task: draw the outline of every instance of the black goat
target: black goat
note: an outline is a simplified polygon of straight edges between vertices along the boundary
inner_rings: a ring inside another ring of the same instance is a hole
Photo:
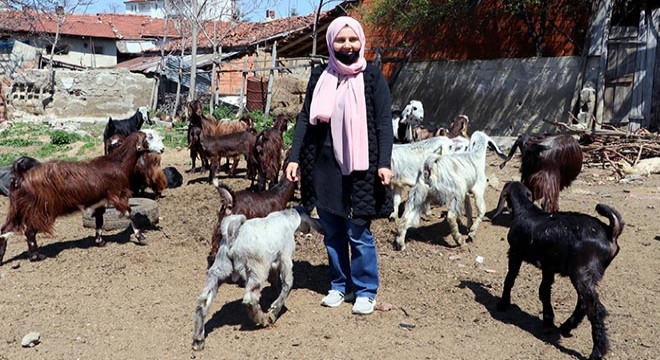
[[[502,212],[507,202],[513,213],[513,222],[508,233],[508,240],[510,247],[508,254],[508,272],[505,279],[502,297],[496,307],[501,311],[506,310],[510,304],[510,293],[523,261],[534,265],[542,270],[542,280],[539,290],[539,296],[543,306],[543,326],[549,329],[555,328],[553,311],[551,301],[551,289],[556,273],[569,277],[578,294],[578,300],[573,313],[560,327],[560,333],[567,338],[586,315],[591,323],[593,344],[591,359],[600,359],[610,350],[604,320],[607,315],[606,309],[600,301],[596,288],[606,269],[619,252],[618,238],[624,227],[623,219],[618,211],[604,204],[598,204],[595,209],[600,215],[609,218],[609,226],[593,216],[574,212],[562,212],[546,213],[535,205],[531,199],[531,192],[520,182],[508,182],[502,190],[495,217]]]
[[[122,135],[127,137],[132,133],[139,131],[144,123],[145,122],[150,125],[153,125],[153,121],[148,117],[147,107],[140,107],[132,116],[126,119],[114,120],[110,117],[104,131],[104,143],[112,136],[116,134]],[[106,150],[105,154],[108,154]]]
[[[583,159],[582,151],[577,141],[570,134],[560,134],[558,135],[538,135],[534,136],[520,135],[513,145],[508,156],[500,166],[502,169],[515,153],[516,148],[520,148],[522,157],[520,170],[522,183],[532,191],[534,201],[543,198],[542,209],[549,212],[559,211],[559,192],[569,186],[581,171]]]

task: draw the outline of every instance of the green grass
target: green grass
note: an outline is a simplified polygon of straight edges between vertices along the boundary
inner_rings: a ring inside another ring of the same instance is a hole
[[[35,152],[35,157],[41,159],[50,158],[54,158],[57,153],[66,152],[71,150],[71,146],[67,145],[45,144]]]
[[[90,141],[86,141],[80,148],[77,152],[76,155],[78,156],[82,156],[87,152],[94,148],[96,145],[96,141],[94,141],[93,139]]]
[[[26,147],[40,145],[42,144],[42,142],[38,140],[33,140],[22,138],[0,138],[0,146],[15,147]]]

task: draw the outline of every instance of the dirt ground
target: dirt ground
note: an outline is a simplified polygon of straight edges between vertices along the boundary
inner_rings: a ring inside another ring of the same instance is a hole
[[[381,219],[371,226],[378,240],[381,286],[377,301],[394,307],[389,311],[378,311],[370,316],[354,316],[348,303],[333,309],[320,307],[319,302],[328,289],[327,260],[321,235],[298,236],[294,271],[295,285],[286,303],[286,310],[274,326],[262,330],[251,325],[241,303],[242,289],[235,285],[222,286],[206,320],[206,349],[198,353],[191,350],[194,303],[203,286],[209,242],[219,200],[215,189],[204,181],[205,175],[184,173],[184,186],[166,190],[159,200],[160,226],[146,232],[147,246],[138,245],[130,230],[107,233],[108,244],[100,249],[93,244],[94,229],[82,228],[81,213],[58,219],[55,237],[37,236],[45,261],[29,263],[23,236],[11,236],[0,275],[0,359],[341,359],[585,359],[593,347],[587,319],[566,339],[543,333],[540,319],[541,305],[537,293],[541,278],[540,271],[525,263],[511,295],[514,305],[505,314],[495,310],[507,269],[506,227],[486,220],[479,229],[477,241],[462,248],[455,248],[442,214],[443,207],[436,207],[419,228],[409,232],[406,252],[393,250],[395,224]],[[602,301],[611,314],[606,320],[611,343],[610,359],[660,359],[660,278],[658,268],[660,253],[660,174],[627,183],[616,183],[607,169],[585,168],[572,187],[561,193],[560,207],[597,216],[594,207],[599,201],[615,206],[622,214],[627,225],[619,241],[622,250],[609,268],[599,288]],[[495,208],[501,185],[506,180],[519,178],[516,159],[501,171],[497,166],[500,162],[489,154],[486,170],[491,180],[486,199],[489,211]],[[552,291],[557,323],[567,319],[577,298],[568,278],[558,278]],[[191,166],[186,149],[167,149],[163,156],[163,166],[174,166],[182,172]],[[21,338],[32,330],[41,333],[41,343],[32,348],[21,348]],[[245,188],[247,180],[240,178],[222,179],[235,189]],[[5,217],[9,201],[0,197],[0,217]],[[482,265],[475,261],[476,255],[485,258]],[[265,298],[274,299],[274,293],[266,291]]]

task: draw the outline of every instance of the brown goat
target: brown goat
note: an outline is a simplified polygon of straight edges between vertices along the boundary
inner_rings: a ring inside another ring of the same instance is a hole
[[[129,177],[141,153],[148,151],[161,153],[164,149],[162,141],[159,135],[151,130],[142,130],[127,137],[125,143],[110,154],[98,157],[89,161],[79,162],[53,161],[45,162],[31,168],[23,173],[17,187],[12,190],[9,197],[10,202],[5,223],[0,230],[0,265],[5,254],[8,236],[12,233],[25,233],[30,261],[38,261],[45,257],[39,253],[36,238],[37,233],[52,233],[54,223],[57,217],[75,212],[85,208],[93,208],[96,221],[96,244],[102,247],[105,243],[101,236],[106,202],[112,205],[117,211],[130,217],[137,240],[141,243],[145,238],[135,224],[129,203],[130,191]]]
[[[215,177],[216,173],[220,166],[220,160],[224,157],[240,157],[242,154],[247,160],[253,150],[256,139],[256,132],[253,128],[242,132],[229,134],[221,136],[212,136],[202,132],[201,141],[202,147],[205,155],[209,160],[210,164],[209,177],[209,184]],[[238,163],[238,161],[235,161],[229,173],[235,176]]]
[[[460,136],[465,137],[463,138],[469,139],[468,130],[469,118],[465,115],[459,115],[453,120],[450,126],[448,134],[446,136],[449,138],[454,138]]]
[[[533,201],[543,198],[542,209],[547,212],[554,212],[559,211],[559,192],[569,186],[581,171],[583,159],[582,151],[577,141],[570,134],[560,134],[558,135],[538,135],[534,136],[522,135],[518,137],[500,168],[503,168],[519,147],[522,155],[520,171],[522,183],[532,191]]]
[[[267,182],[269,189],[277,182],[282,163],[283,135],[287,128],[287,124],[289,119],[286,115],[278,115],[271,128],[266,129],[260,132],[257,136],[251,160],[256,166],[258,177],[257,188],[261,191],[265,190]]]
[[[221,203],[218,213],[218,219],[212,235],[211,249],[207,258],[209,268],[212,265],[219,247],[221,237],[220,228],[220,224],[223,218],[228,215],[235,214],[245,215],[247,219],[261,217],[265,217],[272,212],[282,210],[285,208],[288,202],[294,194],[296,183],[289,181],[284,174],[278,183],[267,191],[260,192],[256,192],[249,190],[245,190],[234,192],[226,186],[221,184],[216,178],[213,182],[220,195]]]
[[[135,168],[130,175],[129,179],[133,196],[144,194],[144,190],[148,187],[152,189],[157,198],[167,187],[167,178],[161,166],[161,154],[146,152],[140,155]],[[125,136],[117,134],[115,134],[105,142],[106,154],[109,154],[125,142]]]

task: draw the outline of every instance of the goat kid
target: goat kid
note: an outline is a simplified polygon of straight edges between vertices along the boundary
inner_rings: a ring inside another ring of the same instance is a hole
[[[534,136],[520,135],[511,148],[508,156],[500,166],[500,169],[504,167],[514,154],[517,148],[520,148],[522,158],[520,170],[522,183],[532,191],[534,201],[543,199],[542,207],[544,211],[554,212],[559,210],[559,192],[569,186],[581,171],[583,159],[581,147],[575,139],[569,134],[560,134],[558,135],[538,135]]]
[[[543,306],[543,325],[548,329],[555,329],[554,314],[551,301],[551,290],[555,273],[569,277],[579,296],[573,314],[558,328],[564,337],[571,336],[570,332],[577,327],[586,315],[591,323],[593,347],[590,359],[601,359],[608,352],[609,346],[604,319],[608,313],[600,301],[596,288],[605,271],[620,250],[617,240],[623,231],[624,221],[618,211],[604,204],[598,204],[595,209],[600,215],[609,219],[609,226],[593,216],[574,212],[561,212],[547,213],[538,208],[532,201],[532,193],[520,182],[508,182],[503,188],[495,216],[500,214],[508,203],[513,213],[513,221],[507,236],[510,247],[508,254],[508,272],[505,279],[502,297],[497,306],[498,310],[505,311],[511,303],[511,291],[523,261],[531,264],[542,270],[542,279],[539,290],[539,296]]]
[[[257,185],[257,189],[261,191],[265,190],[267,183],[269,188],[277,182],[282,163],[283,135],[287,128],[288,117],[284,115],[278,115],[271,128],[266,129],[260,132],[257,136],[250,160],[255,168],[258,178]]]
[[[394,116],[399,114],[392,113],[392,118],[394,141],[397,143],[410,143],[414,141],[413,134],[413,128],[420,125],[423,121],[424,117],[424,111],[423,104],[417,100],[411,100],[409,104],[407,104],[400,116]]]
[[[278,183],[273,187],[266,191],[260,192],[256,192],[249,190],[233,191],[226,186],[221,184],[217,179],[213,179],[213,183],[219,193],[221,202],[217,223],[219,225],[224,217],[229,215],[236,214],[244,215],[248,219],[260,217],[265,217],[270,213],[276,211],[283,210],[293,195],[296,187],[296,183],[289,181],[284,174]],[[220,242],[220,233],[214,233],[211,243],[211,249],[207,258],[209,268],[214,260],[217,253]]]
[[[469,141],[461,138],[451,139],[446,137],[438,136],[423,141],[407,144],[394,144],[391,157],[391,169],[393,173],[393,177],[391,181],[391,185],[393,192],[394,211],[390,215],[390,219],[394,219],[398,218],[399,209],[402,199],[402,193],[405,188],[412,187],[417,183],[419,173],[427,157],[434,153],[440,153],[444,154],[468,150]]]
[[[265,218],[248,219],[243,215],[232,215],[224,218],[219,226],[222,237],[220,247],[213,264],[207,273],[206,284],[196,303],[192,349],[198,351],[204,349],[205,343],[204,320],[221,283],[243,279],[246,283],[243,304],[247,306],[249,316],[256,325],[267,327],[275,322],[293,285],[293,256],[295,249],[295,232],[303,223],[317,231],[322,232],[319,219],[311,219],[301,207],[271,213]],[[272,285],[279,288],[279,296],[271,305],[267,313],[263,312],[259,303],[262,289],[269,277]]]
[[[425,208],[427,201],[434,199],[441,204],[447,204],[448,208],[447,219],[450,225],[452,237],[457,244],[462,245],[463,241],[459,232],[458,217],[465,210],[469,229],[468,240],[473,241],[476,237],[476,232],[486,212],[484,196],[487,185],[487,179],[485,171],[486,148],[491,148],[501,157],[505,156],[496,144],[485,133],[478,131],[471,136],[468,151],[445,154],[432,154],[426,159],[423,167],[418,175],[418,179],[411,191],[402,217],[399,223],[399,234],[395,242],[395,247],[400,250],[405,249],[405,238],[408,228],[415,226],[419,223],[421,210]],[[478,212],[476,219],[472,222],[472,210],[468,193],[473,194]]]
[[[10,203],[5,223],[0,230],[0,265],[6,251],[7,239],[13,233],[25,233],[30,261],[42,260],[44,256],[39,253],[36,238],[38,232],[52,233],[56,218],[87,208],[93,208],[96,221],[96,244],[102,247],[105,243],[102,238],[103,214],[108,203],[130,218],[136,238],[141,243],[144,239],[142,232],[136,227],[128,201],[131,196],[129,178],[141,153],[148,151],[162,153],[164,149],[161,137],[152,130],[142,130],[128,136],[124,144],[110,154],[98,157],[86,162],[48,161],[35,166],[21,173],[17,169],[14,175],[15,180],[20,178],[9,197]]]

